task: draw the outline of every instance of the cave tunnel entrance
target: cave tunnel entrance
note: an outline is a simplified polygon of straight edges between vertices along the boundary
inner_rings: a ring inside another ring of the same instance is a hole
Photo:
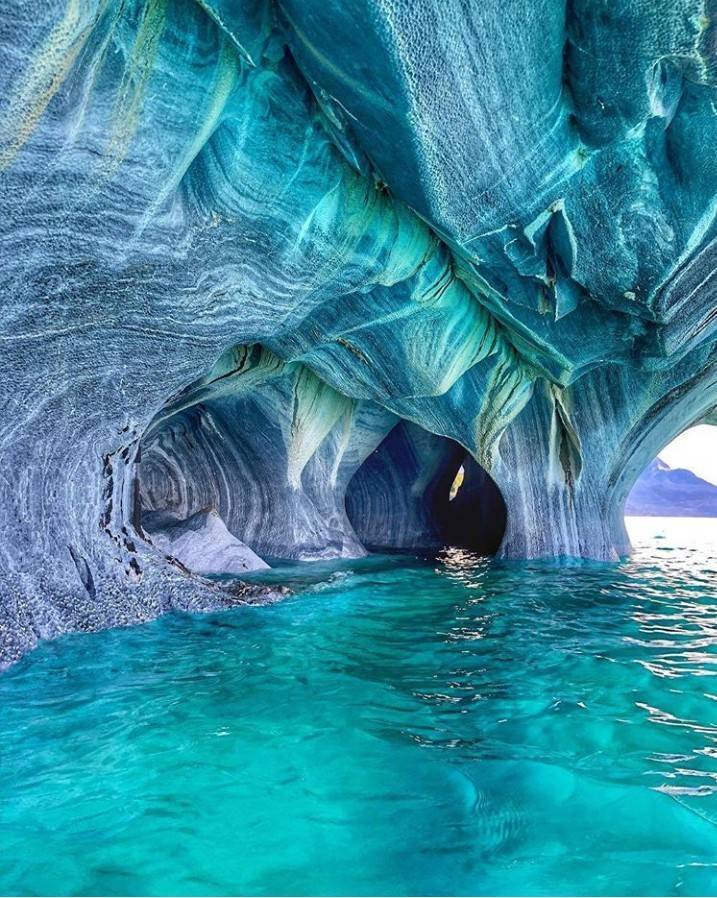
[[[648,517],[717,517],[717,427],[701,423],[687,429],[665,446],[640,474],[628,496],[625,507],[625,515],[629,526],[629,518]]]
[[[408,421],[400,421],[366,460],[349,482],[346,494],[347,515],[362,543],[372,551],[397,551],[434,552],[449,546],[456,546],[486,555],[494,554],[499,548],[506,527],[506,507],[497,485],[458,442],[431,433]]]
[[[367,551],[434,552],[453,545],[486,555],[497,552],[506,526],[506,508],[496,484],[459,443],[420,428],[371,401],[352,399],[336,391],[300,362],[284,362],[265,347],[256,344],[229,349],[209,373],[169,400],[142,437],[138,478],[142,528],[155,545],[196,573],[239,573],[282,561],[304,561],[359,557]],[[460,469],[460,488],[450,492]]]

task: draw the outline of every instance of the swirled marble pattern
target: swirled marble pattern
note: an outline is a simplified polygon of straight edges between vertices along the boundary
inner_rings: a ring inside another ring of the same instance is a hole
[[[10,0],[0,13],[0,228],[3,301],[0,305],[0,533],[0,663],[10,663],[43,637],[149,619],[171,608],[203,609],[237,599],[169,560],[142,525],[142,512],[167,510],[188,517],[209,505],[232,534],[261,557],[311,558],[362,554],[364,539],[410,547],[439,532],[424,489],[405,496],[408,482],[457,450],[469,454],[462,526],[479,545],[489,509],[504,505],[507,526],[499,551],[509,557],[577,556],[612,560],[630,549],[622,523],[623,500],[639,471],[670,438],[717,407],[717,168],[717,59],[714,0],[486,0],[356,0],[343,4],[286,0]],[[391,445],[413,432],[412,471],[388,471]],[[408,517],[394,529],[381,520],[387,495]]]

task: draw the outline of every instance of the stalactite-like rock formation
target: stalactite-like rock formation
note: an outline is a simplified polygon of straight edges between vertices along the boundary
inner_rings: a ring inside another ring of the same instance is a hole
[[[584,557],[611,560],[630,550],[621,519],[624,500],[640,469],[675,435],[698,420],[712,421],[717,403],[717,222],[717,49],[713,0],[511,0],[496,2],[361,0],[345,4],[282,0],[10,0],[1,11],[0,183],[3,301],[0,305],[0,458],[0,664],[12,661],[43,637],[148,619],[170,608],[219,608],[230,599],[151,539],[162,514],[171,515],[186,537],[203,515],[263,559],[360,556],[368,544],[403,550],[455,543],[511,557]],[[445,492],[462,463],[466,485],[450,505]]]

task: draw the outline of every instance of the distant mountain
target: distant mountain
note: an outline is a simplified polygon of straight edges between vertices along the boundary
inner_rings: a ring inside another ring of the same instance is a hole
[[[705,481],[687,469],[674,469],[658,458],[645,469],[636,482],[627,500],[626,507],[626,515],[717,517],[717,486]]]

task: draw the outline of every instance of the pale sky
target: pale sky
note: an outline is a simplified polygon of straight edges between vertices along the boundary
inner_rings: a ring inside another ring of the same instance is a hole
[[[700,477],[712,483],[717,484],[717,426],[703,425],[698,425],[684,432],[659,453],[659,457],[673,468],[686,468],[692,471]]]

